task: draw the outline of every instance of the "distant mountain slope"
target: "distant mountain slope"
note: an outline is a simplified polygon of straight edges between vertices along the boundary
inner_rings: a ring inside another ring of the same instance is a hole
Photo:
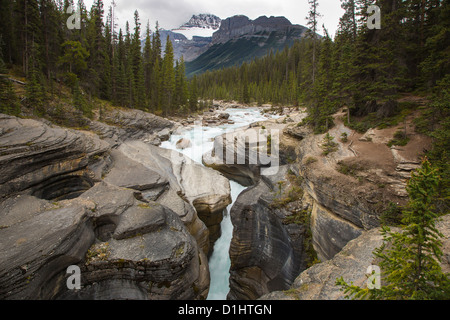
[[[186,64],[186,71],[189,76],[224,67],[229,67],[235,65],[239,65],[246,61],[250,61],[254,58],[263,56],[267,54],[271,51],[281,50],[286,46],[291,46],[294,41],[303,37],[307,28],[299,25],[293,25],[290,21],[283,17],[267,17],[263,16],[252,21],[247,16],[239,15],[222,20],[219,30],[213,34],[212,41],[208,50],[192,61]]]
[[[179,60],[183,55],[184,61],[191,61],[207,50],[213,38],[211,37],[192,36],[192,39],[188,39],[188,37],[181,33],[178,33],[171,30],[165,30],[163,29],[159,31],[160,33],[161,42],[163,51],[164,51],[166,45],[167,37],[168,36],[173,45],[174,51],[174,56],[175,60]],[[195,34],[196,34],[195,30],[190,30]]]
[[[210,14],[201,14],[197,15],[193,15],[189,21],[176,29],[168,30],[161,29],[160,32],[163,49],[165,48],[167,36],[168,34],[174,48],[174,57],[177,61],[183,56],[185,61],[192,61],[208,49],[211,42],[213,33],[219,29],[222,20],[217,16]]]

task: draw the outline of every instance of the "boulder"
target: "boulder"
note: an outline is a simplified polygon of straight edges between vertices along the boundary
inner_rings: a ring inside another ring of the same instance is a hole
[[[164,118],[140,110],[132,109],[118,109],[116,108],[110,111],[106,110],[103,116],[103,121],[107,124],[117,128],[117,133],[121,141],[125,141],[131,139],[137,139],[155,145],[159,145],[161,142],[169,139],[170,133],[175,127],[175,123]]]
[[[171,132],[172,131],[168,129],[170,128],[165,128],[161,130],[157,133],[158,138],[162,141],[166,141],[170,139]]]
[[[177,215],[168,208],[153,202],[141,202],[135,199],[133,190],[124,189],[101,182],[78,198],[59,202],[52,202],[29,196],[17,196],[1,203],[0,208],[0,247],[2,254],[0,261],[0,299],[191,299],[206,298],[209,285],[209,279],[206,258]],[[67,268],[72,265],[77,265],[81,270],[81,290],[69,290],[66,285]],[[28,207],[28,213],[16,218],[15,213]]]
[[[261,168],[270,167],[272,162],[278,164],[278,159],[274,156],[268,155],[267,151],[261,152],[263,148],[267,148],[267,132],[260,136],[260,131],[250,128],[245,128],[219,136],[214,139],[214,147],[212,151],[204,154],[202,160],[204,165],[219,171],[228,178],[246,186],[254,185],[260,179]]]
[[[230,116],[230,114],[226,113],[220,113],[217,115],[218,119],[224,120],[228,120]]]
[[[131,159],[118,150],[111,150],[111,160],[110,169],[105,175],[103,180],[113,185],[121,187],[129,188],[145,192],[145,191],[167,186],[168,181],[158,173],[142,164]]]
[[[208,231],[205,224],[211,226],[219,223],[224,210],[231,201],[229,181],[219,173],[194,162],[182,154],[176,151],[158,148],[139,141],[128,141],[120,146],[119,150],[130,159],[159,174],[168,182],[169,187],[156,201],[170,208],[178,214],[206,254],[210,251],[210,242]]]
[[[176,146],[177,149],[181,149],[182,150],[188,148],[190,148],[192,145],[191,141],[189,139],[185,138],[181,138],[181,139],[177,141]]]

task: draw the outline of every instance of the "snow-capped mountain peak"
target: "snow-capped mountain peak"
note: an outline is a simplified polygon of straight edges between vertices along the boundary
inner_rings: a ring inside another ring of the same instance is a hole
[[[191,28],[195,27],[202,28],[208,28],[216,30],[219,29],[221,23],[221,19],[218,17],[212,14],[201,14],[197,15],[193,15],[189,21],[181,26],[180,29],[187,28]]]
[[[212,14],[199,14],[197,15],[193,15],[189,21],[178,28],[172,30],[173,32],[180,33],[187,37],[188,39],[192,39],[194,36],[207,37],[212,37],[212,34],[220,28],[221,22],[222,20],[218,17]]]

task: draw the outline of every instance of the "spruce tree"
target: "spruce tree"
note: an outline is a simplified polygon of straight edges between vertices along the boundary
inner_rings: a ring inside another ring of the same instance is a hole
[[[310,9],[307,18],[307,24],[309,28],[308,33],[309,36],[312,40],[313,47],[312,52],[312,82],[314,85],[316,75],[317,63],[317,39],[318,23],[318,19],[322,16],[318,11],[319,4],[317,0],[308,0],[308,4],[310,5]]]
[[[150,83],[151,89],[151,107],[154,112],[162,112],[162,92],[161,88],[162,84],[162,78],[161,74],[162,64],[161,56],[162,52],[162,48],[159,30],[159,25],[157,21],[155,28],[155,31],[152,40],[152,71]]]
[[[168,35],[167,37],[166,46],[165,50],[165,54],[163,59],[162,70],[162,105],[164,109],[165,114],[169,113],[170,115],[173,111],[174,107],[175,79],[174,64],[174,58],[173,45]]]
[[[132,83],[133,107],[141,110],[145,109],[145,88],[144,71],[142,59],[141,46],[141,32],[139,14],[137,9],[134,14],[134,18],[135,24],[134,33],[131,40],[130,47],[130,61],[133,79],[131,83]]]
[[[16,115],[16,116],[20,114],[20,109],[17,97],[14,91],[13,86],[7,75],[8,71],[5,64],[3,60],[3,55],[0,50],[0,113],[12,115]]]
[[[147,23],[146,31],[146,35],[143,53],[143,57],[144,79],[145,92],[146,100],[146,105],[149,110],[151,110],[151,83],[153,68],[153,64],[152,55],[153,57],[151,38],[151,33],[149,24]]]
[[[176,62],[175,77],[175,106],[178,107],[186,107],[188,98],[188,91],[187,82],[185,74],[185,63],[183,57],[181,57],[179,61]]]
[[[30,64],[36,63],[31,59],[38,59],[41,66],[41,49],[42,27],[40,18],[39,5],[36,0],[17,0],[15,3],[15,18],[14,23],[16,32],[15,36],[18,40],[17,61],[21,61],[22,65],[23,73],[28,76],[31,75],[32,68],[30,68]]]
[[[39,51],[36,42],[32,44],[30,58],[31,63],[28,67],[28,74],[26,88],[26,103],[28,107],[32,109],[35,114],[39,116],[43,116],[45,114],[44,103],[46,99],[46,95],[43,83],[40,60],[39,61],[38,55]]]
[[[198,105],[198,80],[197,76],[195,76],[191,79],[190,83],[189,96],[189,107],[191,111],[192,112],[193,112],[197,111]]]

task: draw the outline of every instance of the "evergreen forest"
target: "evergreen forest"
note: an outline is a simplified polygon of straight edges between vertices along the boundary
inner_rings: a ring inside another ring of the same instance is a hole
[[[172,42],[168,41],[166,47],[162,49],[158,22],[153,33],[148,23],[144,30],[137,10],[131,25],[127,22],[124,30],[118,29],[113,6],[105,10],[103,0],[96,0],[89,11],[81,0],[76,3],[71,0],[0,0],[0,7],[0,87],[2,98],[0,106],[0,112],[17,115],[25,108],[30,109],[32,114],[39,116],[49,115],[54,119],[57,107],[52,108],[52,102],[63,97],[79,111],[81,116],[90,117],[99,104],[99,99],[115,106],[133,108],[152,112],[161,115],[169,115],[182,108],[195,111],[197,107],[196,89],[190,87],[185,75],[184,60],[174,61]],[[23,79],[24,93],[13,89],[11,80]],[[76,9],[78,17],[74,15]]]

